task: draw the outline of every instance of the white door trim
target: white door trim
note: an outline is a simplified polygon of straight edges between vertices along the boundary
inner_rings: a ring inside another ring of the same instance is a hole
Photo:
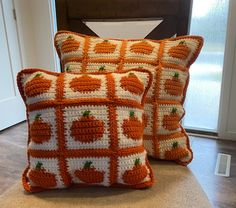
[[[20,42],[23,64],[23,68],[41,68],[52,71],[60,72],[60,63],[54,47],[54,35],[57,31],[57,25],[55,7],[55,0],[40,0],[42,1],[34,0],[14,0],[15,7],[17,19],[17,24]]]
[[[51,33],[52,41],[54,42],[54,36],[57,31],[57,24],[56,11],[55,0],[48,0],[49,10],[50,23]],[[60,61],[55,49],[55,46],[54,49],[54,59],[55,71],[57,72],[61,72],[60,65]],[[52,44],[54,45],[54,43]]]
[[[236,26],[235,22],[236,16],[236,1],[232,0],[230,0],[229,3],[228,21],[227,28],[226,40],[225,51],[223,71],[222,80],[221,94],[220,99],[219,117],[218,124],[219,138],[221,139],[225,139],[236,140],[236,129],[233,131],[229,129],[229,123],[230,107],[231,99],[236,98],[232,96],[235,91],[236,90],[232,88],[232,81],[234,76],[236,76]],[[235,112],[236,111],[236,107],[234,107]],[[235,117],[235,121],[236,123],[236,119]]]
[[[1,82],[1,88],[2,94],[0,101],[0,130],[2,130],[23,121],[26,117],[25,112],[25,106],[22,100],[19,92],[17,88],[16,78],[17,74],[22,66],[22,62],[20,54],[18,34],[17,33],[17,29],[16,22],[14,18],[13,9],[14,8],[12,0],[0,0],[0,7],[1,13],[0,17],[1,27],[1,39],[2,43],[1,48],[1,60],[2,66],[1,77],[2,75]]]

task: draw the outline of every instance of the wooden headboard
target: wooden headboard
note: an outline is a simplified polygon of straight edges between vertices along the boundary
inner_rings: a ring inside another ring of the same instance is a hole
[[[146,38],[155,39],[169,38],[175,35],[184,35],[188,34],[192,2],[192,0],[56,0],[57,25],[59,30],[68,30],[84,34],[97,36],[94,32],[85,25],[82,21],[120,21],[145,20],[160,19],[164,21],[146,36]]]

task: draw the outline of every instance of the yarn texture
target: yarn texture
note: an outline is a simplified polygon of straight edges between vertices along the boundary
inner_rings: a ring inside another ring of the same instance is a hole
[[[89,36],[67,31],[59,31],[55,36],[55,45],[62,64],[63,69],[68,72],[80,73],[83,72],[102,72],[121,71],[129,69],[140,68],[148,70],[153,74],[153,82],[148,92],[144,107],[145,111],[144,118],[145,123],[144,138],[144,144],[149,156],[159,159],[169,160],[173,160],[183,165],[190,163],[193,157],[192,151],[190,147],[188,136],[180,123],[181,120],[184,115],[184,110],[183,105],[189,80],[189,67],[196,59],[200,51],[203,44],[203,37],[195,36],[184,36],[161,40],[151,40],[147,39],[133,40],[105,39]],[[63,45],[65,44],[69,36],[81,46],[79,48],[71,47],[68,53],[63,51]],[[124,84],[130,83],[129,87],[132,92],[132,83],[136,78],[131,76],[123,80]],[[142,91],[141,85],[137,91]]]
[[[154,181],[153,174],[147,159],[147,155],[143,145],[143,137],[144,125],[143,121],[144,109],[144,101],[147,93],[152,81],[152,75],[149,71],[142,69],[130,70],[113,73],[109,72],[89,74],[55,73],[39,69],[25,69],[18,73],[17,79],[18,87],[27,109],[27,117],[29,133],[27,155],[28,153],[28,166],[25,170],[22,177],[23,185],[26,191],[31,192],[37,192],[46,189],[51,189],[64,188],[73,185],[79,186],[94,185],[135,188],[143,188],[151,186]],[[63,46],[63,51],[69,52],[72,50],[69,46],[73,47],[77,50],[82,44],[78,43],[74,46],[74,43],[70,37],[68,43]],[[133,81],[129,84],[126,80],[131,78]]]

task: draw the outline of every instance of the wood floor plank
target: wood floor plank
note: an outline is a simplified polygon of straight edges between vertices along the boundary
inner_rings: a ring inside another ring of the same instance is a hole
[[[214,207],[221,208],[227,207],[232,208],[236,207],[236,177],[235,172],[236,174],[236,142],[203,138],[197,137],[190,137],[192,147],[194,154],[194,158],[192,162],[189,167],[193,172],[196,177],[203,188]],[[218,153],[223,153],[232,155],[231,162],[231,166],[230,177],[223,177],[214,175],[217,156]]]

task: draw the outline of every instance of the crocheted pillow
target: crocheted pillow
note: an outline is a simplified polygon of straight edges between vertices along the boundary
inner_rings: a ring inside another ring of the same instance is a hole
[[[144,100],[148,89],[151,85],[152,77],[151,73],[143,69],[124,72],[97,74],[81,74],[55,73],[37,69],[26,69],[19,73],[17,79],[19,90],[26,105],[29,129],[28,150],[28,166],[23,174],[23,185],[27,192],[36,192],[45,189],[62,188],[67,187],[73,184],[82,185],[98,185],[120,187],[143,188],[153,185],[153,174],[146,157],[146,152],[143,145],[143,133],[144,125],[142,121]]]
[[[156,41],[147,39],[135,40],[101,39],[103,38],[87,36],[76,33],[65,31],[59,31],[55,37],[55,46],[61,60],[62,66],[65,71],[78,72],[120,71],[135,68],[141,68],[149,70],[153,75],[154,79],[151,87],[147,95],[147,99],[145,105],[145,118],[144,143],[149,155],[155,158],[170,160],[174,160],[181,164],[186,165],[192,160],[192,153],[189,143],[189,139],[185,131],[180,124],[180,121],[184,115],[183,104],[189,79],[189,67],[195,60],[200,52],[204,40],[198,36],[185,36]]]

